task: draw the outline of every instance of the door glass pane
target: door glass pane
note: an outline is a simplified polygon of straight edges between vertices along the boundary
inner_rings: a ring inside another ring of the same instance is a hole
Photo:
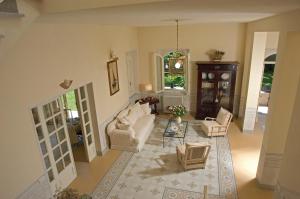
[[[58,128],[62,126],[63,125],[63,121],[61,113],[60,115],[56,116],[55,119],[56,127]]]
[[[88,141],[88,145],[92,144],[92,135],[89,135],[87,139]]]
[[[45,155],[47,152],[47,150],[45,142],[43,141],[44,142],[40,143],[41,150],[43,155]]]
[[[58,141],[56,133],[54,133],[54,134],[50,136],[50,142],[53,149],[58,143]]]
[[[84,87],[80,87],[80,91],[81,99],[85,99],[85,92]]]
[[[45,119],[50,118],[48,117],[52,116],[52,112],[51,109],[50,104],[47,104],[43,106],[43,110]]]
[[[47,155],[44,159],[45,165],[47,169],[50,168],[51,164],[48,156]]]
[[[54,122],[53,119],[51,119],[46,122],[46,123],[48,131],[49,134],[55,130]]]
[[[63,127],[62,130],[61,128],[58,132],[58,135],[60,142],[64,140],[65,138],[65,132]]]
[[[61,154],[60,147],[58,147],[54,149],[53,152],[54,157],[55,161],[59,159],[61,156]]]
[[[88,113],[87,111],[84,115],[84,119],[85,123],[89,122],[89,118]]]
[[[51,103],[52,105],[52,109],[54,114],[58,113],[60,110],[59,104],[58,100],[56,100]]]
[[[67,167],[71,162],[70,156],[68,152],[67,156],[66,154],[64,158],[65,167]]]
[[[33,118],[34,120],[35,125],[36,124],[40,123],[40,117],[39,119],[38,109],[37,108],[33,108],[32,111]]]
[[[63,171],[64,168],[63,161],[62,159],[56,163],[56,165],[58,173],[61,173],[59,172]]]
[[[89,134],[91,132],[90,125],[91,124],[87,124],[85,128],[86,128],[86,134]]]
[[[42,140],[44,137],[42,130],[42,128],[43,127],[39,126],[36,128],[36,130],[38,137],[39,140]]]
[[[86,100],[82,102],[82,107],[84,113],[87,109],[87,104]]]
[[[65,142],[61,144],[61,149],[63,154],[66,154],[64,153],[68,152],[68,148],[67,141],[65,141]]]
[[[54,176],[52,170],[49,170],[48,173],[48,177],[50,182],[52,182],[54,180]]]

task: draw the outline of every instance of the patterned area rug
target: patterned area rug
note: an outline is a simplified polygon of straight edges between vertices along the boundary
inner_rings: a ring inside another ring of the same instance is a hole
[[[163,199],[199,199],[203,198],[202,193],[204,185],[208,185],[209,199],[237,199],[236,187],[232,162],[230,149],[227,137],[207,138],[203,133],[199,124],[195,121],[189,122],[188,130],[186,135],[185,142],[207,142],[211,144],[211,149],[205,169],[199,169],[184,171],[181,166],[177,161],[176,152],[176,145],[180,144],[179,140],[173,138],[165,139],[165,148],[162,147],[162,136],[168,121],[164,119],[156,119],[156,125],[151,134],[142,151],[138,153],[127,152],[123,152],[115,162],[112,167],[97,186],[93,194],[94,199]]]

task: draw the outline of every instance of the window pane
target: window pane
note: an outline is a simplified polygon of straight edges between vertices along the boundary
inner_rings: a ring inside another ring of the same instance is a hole
[[[89,134],[91,132],[90,125],[91,124],[87,124],[85,128],[86,128],[86,134]]]
[[[87,111],[84,115],[84,119],[85,123],[89,122],[89,118],[88,113]]]
[[[41,125],[40,127],[39,125],[36,129],[36,130],[38,137],[39,140],[42,140],[44,137],[42,129]]]
[[[44,159],[45,165],[47,169],[50,168],[51,164],[48,156],[47,155]]]
[[[50,104],[47,104],[43,106],[43,110],[45,119],[50,118],[48,117],[52,116],[52,112],[51,109]]]
[[[56,133],[54,133],[54,134],[50,136],[50,142],[53,149],[58,143],[58,141]]]
[[[47,153],[47,150],[45,142],[43,141],[40,145],[43,156],[44,155]]]
[[[84,87],[80,87],[80,91],[81,99],[85,99],[85,92]]]
[[[58,173],[61,173],[59,172],[63,171],[64,168],[63,161],[64,160],[60,160],[60,161],[56,163],[56,165]]]
[[[86,100],[82,102],[82,107],[83,111],[86,111],[87,109],[87,104]]]
[[[92,144],[92,135],[89,135],[87,139],[88,141],[88,145]]]
[[[33,118],[34,120],[35,125],[36,124],[40,123],[40,117],[39,119],[38,109],[37,108],[33,108],[32,111]]]
[[[58,100],[56,100],[51,103],[52,105],[52,109],[54,114],[59,112],[60,110],[59,104]]]
[[[61,156],[61,154],[60,147],[58,147],[54,149],[53,152],[54,157],[55,161],[59,159]]]
[[[51,119],[46,122],[46,123],[48,131],[49,134],[55,130],[54,122],[53,119]]]
[[[62,126],[63,125],[63,121],[61,113],[60,115],[56,116],[55,119],[56,127],[58,128]]]
[[[61,144],[61,149],[63,154],[66,154],[64,153],[68,152],[68,148],[67,141],[65,141],[65,142]]]
[[[48,177],[50,182],[52,182],[54,180],[54,176],[52,170],[49,170],[48,173]]]
[[[67,167],[71,162],[71,161],[70,157],[69,152],[64,158],[65,167]]]
[[[64,140],[65,138],[65,132],[63,127],[62,130],[61,128],[58,132],[58,135],[60,142]]]

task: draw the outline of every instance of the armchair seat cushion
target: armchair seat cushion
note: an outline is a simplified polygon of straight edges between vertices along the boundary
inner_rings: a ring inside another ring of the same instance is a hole
[[[207,132],[211,133],[215,133],[221,131],[219,130],[223,131],[226,131],[226,126],[222,125],[221,126],[218,122],[214,121],[202,121],[202,129]],[[214,127],[220,127],[218,128],[212,128]]]

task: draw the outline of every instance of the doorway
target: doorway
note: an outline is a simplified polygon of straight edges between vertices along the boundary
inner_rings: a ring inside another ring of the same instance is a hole
[[[270,99],[273,80],[274,71],[276,63],[276,59],[279,37],[279,32],[255,32],[253,36],[253,42],[251,60],[250,67],[250,71],[248,86],[248,91],[246,100],[244,117],[243,122],[243,131],[246,132],[252,131],[257,128],[263,131],[265,130],[265,126],[268,110],[269,103]]]
[[[90,106],[90,97],[92,84],[91,83],[68,92],[60,96],[54,98],[32,108],[31,111],[35,132],[40,150],[41,158],[44,164],[45,173],[48,177],[49,182],[53,195],[57,190],[61,190],[67,187],[77,176],[77,171],[80,169],[75,161],[84,161],[86,165],[93,160],[96,156],[95,140],[94,135],[94,128],[93,124],[96,120],[95,115],[92,116]]]
[[[76,162],[88,162],[88,160],[86,156],[86,152],[84,144],[82,130],[82,126],[81,124],[82,118],[79,117],[78,106],[78,100],[79,102],[78,96],[76,99],[75,90],[71,90],[64,94],[63,94],[62,98],[63,106],[65,114],[65,118],[67,126],[69,136],[72,150],[75,163]]]
[[[269,55],[270,53],[267,54],[267,51],[266,53],[266,57],[264,61],[264,67],[263,76],[262,80],[260,93],[259,96],[257,114],[257,124],[263,129],[265,129],[266,116],[267,116],[269,108],[269,104],[271,91],[272,87],[274,73],[276,61],[276,57],[277,53],[273,51],[271,55]]]

